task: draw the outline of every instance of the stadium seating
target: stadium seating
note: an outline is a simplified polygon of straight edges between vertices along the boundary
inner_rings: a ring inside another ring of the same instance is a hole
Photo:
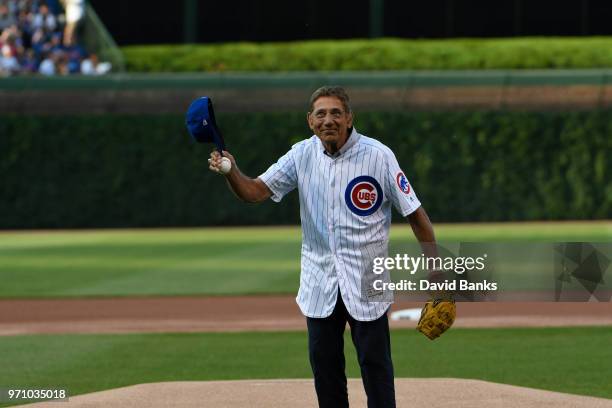
[[[39,74],[48,76],[76,74],[95,75],[110,72],[110,64],[98,62],[97,55],[88,53],[79,43],[76,29],[84,16],[84,0],[63,0],[66,12],[58,0],[0,0],[0,76],[31,74]]]

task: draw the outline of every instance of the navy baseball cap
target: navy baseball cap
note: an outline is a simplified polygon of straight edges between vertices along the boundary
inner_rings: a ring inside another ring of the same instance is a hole
[[[216,124],[212,100],[208,97],[202,97],[193,101],[189,107],[186,116],[186,126],[190,134],[195,141],[199,143],[214,143],[219,152],[225,150],[225,146],[223,138]]]

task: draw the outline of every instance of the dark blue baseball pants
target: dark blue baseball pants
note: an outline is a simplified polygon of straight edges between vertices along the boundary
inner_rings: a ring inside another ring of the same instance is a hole
[[[327,318],[307,318],[307,322],[309,341],[309,356],[314,378],[315,386],[320,408],[341,408],[349,406],[345,370],[344,341],[343,335],[347,321],[351,328],[351,337],[356,349],[363,382],[368,401],[368,408],[386,408],[395,407],[395,396],[393,367],[391,358],[390,337],[387,313],[375,321],[363,322],[353,319],[348,312],[339,293],[333,313]]]

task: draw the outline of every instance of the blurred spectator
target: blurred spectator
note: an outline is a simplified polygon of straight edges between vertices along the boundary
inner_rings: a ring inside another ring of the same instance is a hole
[[[52,13],[59,16],[62,12],[62,7],[59,1],[57,0],[45,0],[45,1],[51,12]]]
[[[57,26],[57,21],[55,16],[50,11],[48,7],[44,2],[38,7],[38,13],[35,14],[33,20],[32,25],[34,29],[41,28],[45,29],[47,31],[51,32],[55,30]]]
[[[36,57],[33,49],[30,48],[26,50],[22,59],[21,64],[21,68],[22,72],[30,74],[38,72],[38,66]]]
[[[17,59],[11,47],[7,45],[3,45],[1,50],[0,63],[0,73],[3,75],[10,75],[18,72],[21,68]]]
[[[37,73],[48,76],[73,74],[100,75],[109,72],[111,68],[110,62],[99,62],[96,55],[89,56],[85,49],[78,43],[77,31],[84,18],[85,12],[84,0],[61,0],[65,7],[66,17],[62,13],[60,0],[0,0],[0,76]]]
[[[84,75],[103,75],[111,71],[111,64],[108,62],[99,62],[96,54],[91,54],[88,58],[83,60],[81,64],[81,73]]]
[[[64,53],[67,58],[67,62],[69,73],[81,73],[81,62],[87,57],[87,53],[84,48],[77,44],[70,41],[66,41],[64,38],[64,44],[63,49]]]
[[[31,38],[33,33],[33,29],[32,25],[33,15],[23,8],[23,10],[19,9],[18,12],[17,24],[22,33],[22,39],[25,47],[27,48],[31,47]]]
[[[32,48],[37,56],[40,57],[44,51],[47,43],[47,36],[43,29],[38,29],[34,31],[31,37],[30,43]]]
[[[23,52],[23,48],[17,40],[18,31],[16,26],[11,26],[3,31],[0,37],[0,73],[3,75],[10,75],[20,71],[20,66],[18,58]]]
[[[54,57],[54,56],[49,53],[50,54],[45,54],[45,57],[40,64],[39,69],[39,73],[46,76],[52,76],[56,74],[56,61]]]
[[[80,23],[83,19],[85,12],[85,7],[84,0],[64,0],[65,7],[66,13],[66,25],[64,31],[64,42],[66,45],[75,43],[77,39],[76,36],[76,30]]]
[[[15,21],[13,16],[10,12],[8,6],[2,2],[0,2],[0,30],[3,30],[15,24]]]

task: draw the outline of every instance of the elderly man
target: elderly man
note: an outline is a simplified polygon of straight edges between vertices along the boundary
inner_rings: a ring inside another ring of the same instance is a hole
[[[254,179],[243,175],[229,151],[222,152],[232,163],[231,169],[225,176],[230,187],[241,200],[254,203],[269,199],[279,202],[286,193],[298,188],[303,236],[300,285],[296,300],[307,321],[310,360],[320,407],[348,407],[343,335],[347,321],[351,328],[351,336],[356,349],[369,407],[395,407],[394,379],[387,312],[392,300],[364,287],[363,283],[372,272],[373,258],[387,256],[389,231],[392,205],[407,218],[419,242],[435,242],[433,229],[428,217],[391,150],[378,141],[358,133],[353,126],[353,117],[347,93],[340,87],[324,86],[315,91],[311,97],[307,120],[313,136],[296,144],[264,173]],[[213,151],[209,160],[210,170],[221,173],[221,155]]]

